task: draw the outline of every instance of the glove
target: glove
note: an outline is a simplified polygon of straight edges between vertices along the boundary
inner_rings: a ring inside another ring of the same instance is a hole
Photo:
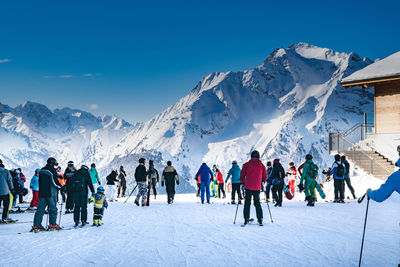
[[[99,180],[98,184],[101,185],[101,182]]]
[[[176,181],[177,185],[179,185],[179,180]]]
[[[303,184],[299,184],[298,187],[300,192],[304,191],[304,185]]]
[[[162,181],[161,184],[162,187],[164,187],[164,181]]]

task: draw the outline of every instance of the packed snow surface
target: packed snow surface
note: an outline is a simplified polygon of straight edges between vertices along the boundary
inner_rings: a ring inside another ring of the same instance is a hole
[[[393,76],[400,75],[400,52],[397,52],[364,68],[360,70],[355,72],[349,76],[343,79],[341,82],[350,82],[355,81],[366,80],[376,78],[381,78]]]
[[[166,204],[166,197],[162,196],[157,200],[152,199],[150,207],[137,207],[131,198],[125,205],[120,201],[111,203],[104,215],[104,225],[100,227],[88,227],[56,232],[28,233],[34,213],[13,214],[12,217],[26,223],[7,225],[0,225],[0,266],[90,266],[356,266],[358,262],[367,200],[360,204],[353,200],[347,200],[348,204],[336,204],[319,199],[315,207],[306,207],[303,194],[298,194],[297,200],[285,201],[280,209],[270,205],[274,223],[270,221],[266,202],[262,203],[265,227],[260,227],[254,223],[243,228],[239,226],[243,221],[243,205],[239,206],[237,223],[233,224],[236,206],[227,204],[230,198],[224,200],[212,199],[212,204],[199,204],[199,199],[192,194],[176,195],[175,203],[171,205]],[[400,198],[395,192],[389,200],[382,203],[370,202],[363,257],[363,266],[396,266],[400,263],[399,244]],[[377,188],[383,181],[375,179],[360,176],[353,178],[353,184],[359,196],[369,187]],[[71,228],[73,224],[73,214],[63,215],[61,223],[65,228]],[[332,198],[332,182],[325,184],[328,196]],[[89,207],[89,218],[92,218],[92,203]],[[251,216],[255,219],[255,211],[252,205]]]

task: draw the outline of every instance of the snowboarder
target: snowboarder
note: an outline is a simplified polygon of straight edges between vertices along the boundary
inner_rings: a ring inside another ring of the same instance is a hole
[[[286,173],[286,178],[287,176],[288,180],[287,186],[290,191],[294,197],[295,193],[295,186],[297,175],[297,170],[294,164],[294,162],[290,162],[289,164],[289,168]]]
[[[125,197],[125,194],[127,186],[126,176],[127,176],[123,166],[120,166],[119,175],[118,174],[119,183],[117,195],[118,199],[121,195],[121,197]]]
[[[46,166],[41,169],[39,173],[39,198],[38,207],[35,213],[34,217],[34,221],[32,231],[42,231],[46,229],[42,225],[43,216],[45,212],[46,207],[48,207],[49,217],[49,230],[58,230],[62,228],[56,223],[57,217],[57,195],[60,188],[58,184],[58,176],[55,168],[58,164],[55,158],[48,158]]]
[[[223,176],[219,169],[217,167],[216,169],[216,179],[218,183],[218,198],[221,198],[221,192],[223,193],[222,198],[224,199],[226,198],[226,194],[224,188],[224,181]]]
[[[178,186],[179,184],[179,177],[175,169],[172,165],[172,161],[168,161],[166,166],[162,174],[162,186],[166,185],[167,199],[168,197],[168,204],[172,204],[174,200],[175,192],[175,181]]]
[[[343,155],[342,154],[341,159],[342,164],[344,164],[346,170],[344,176],[344,180],[347,185],[347,186],[351,192],[352,195],[354,199],[356,199],[355,192],[355,191],[351,183],[350,176],[350,165],[348,161],[347,160],[345,155]],[[342,188],[345,189],[345,188],[346,187]]]
[[[114,201],[115,191],[116,193],[115,185],[116,181],[117,183],[118,181],[117,177],[118,175],[117,171],[113,170],[112,171],[106,178],[107,184],[107,189],[109,197],[109,199],[111,202]]]
[[[95,163],[92,163],[89,172],[91,179],[92,184],[95,191],[97,190],[97,187],[101,185],[101,184],[98,173],[96,169],[96,167]],[[91,198],[91,195],[88,195],[88,200],[90,197],[92,202],[93,200],[93,198]]]
[[[135,178],[138,188],[138,193],[135,200],[135,203],[138,207],[140,198],[142,198],[141,202],[142,206],[146,206],[147,205],[146,200],[147,202],[146,192],[147,194],[147,183],[146,185],[147,179],[147,173],[145,165],[145,159],[140,157],[139,162],[139,166],[136,168],[135,173]]]
[[[12,181],[12,177],[10,173],[5,167],[3,164],[2,160],[0,158],[0,207],[2,203],[3,205],[2,218],[1,223],[7,223],[14,222],[12,219],[8,218],[8,215],[10,203],[10,194],[14,189]]]
[[[282,207],[282,202],[283,200],[282,193],[284,185],[285,172],[283,167],[281,164],[279,159],[275,159],[273,162],[273,167],[271,176],[272,182],[272,191],[273,197],[276,201],[275,207]]]
[[[75,227],[79,226],[79,221],[81,221],[81,225],[82,227],[86,225],[87,219],[88,187],[93,195],[95,193],[92,181],[89,173],[89,169],[86,165],[82,165],[80,169],[76,172],[72,178],[71,183],[74,199],[74,207],[75,205],[74,213],[74,217]]]
[[[260,193],[262,182],[266,183],[267,175],[266,169],[263,163],[259,160],[260,156],[259,152],[255,149],[251,154],[251,159],[246,163],[244,165],[241,171],[240,177],[240,181],[244,184],[245,192],[244,219],[244,225],[248,224],[250,220],[250,211],[251,199],[253,198],[255,209],[256,207],[256,215],[260,226],[264,225],[263,224],[263,211],[260,202]]]
[[[97,192],[94,196],[94,207],[93,222],[93,226],[99,226],[103,225],[102,218],[103,218],[104,208],[108,208],[108,204],[104,193],[104,189],[102,185],[97,188]]]
[[[159,182],[159,175],[158,171],[154,168],[154,162],[153,160],[149,160],[149,168],[147,172],[149,183],[151,183],[151,186],[149,186],[153,189],[154,199],[156,199],[157,191],[156,192],[156,187]]]
[[[334,203],[344,203],[344,176],[346,172],[346,170],[345,166],[341,161],[341,156],[338,154],[334,156],[335,160],[331,169],[331,171],[330,175],[333,175],[334,179],[334,192],[335,196]]]
[[[300,181],[300,188],[304,188],[307,202],[307,206],[314,206],[315,204],[316,199],[315,190],[317,183],[316,178],[317,180],[318,174],[318,167],[312,160],[313,158],[311,154],[307,154],[305,158],[307,160],[306,161],[302,168],[302,173]],[[321,188],[320,195],[325,199],[325,195]],[[303,181],[305,181],[305,184],[303,184]]]
[[[66,169],[64,173],[64,178],[66,181],[66,187],[65,185],[67,195],[66,202],[66,214],[71,213],[73,212],[74,206],[73,197],[73,193],[71,189],[71,181],[73,176],[77,170],[76,169],[74,166],[74,162],[73,161],[69,161],[68,163],[68,167]]]
[[[30,183],[30,187],[32,191],[33,197],[32,195],[32,200],[28,209],[29,210],[34,210],[36,209],[38,205],[39,195],[39,175],[40,169],[36,169],[35,172],[34,176],[32,178]]]
[[[228,173],[227,177],[225,181],[226,183],[230,178],[231,180],[232,187],[231,198],[231,204],[235,204],[235,194],[237,194],[238,198],[238,203],[241,204],[242,194],[241,196],[240,187],[241,183],[240,182],[240,176],[241,170],[239,166],[238,165],[236,160],[235,159],[232,163],[232,166]]]
[[[269,198],[272,185],[272,170],[273,170],[271,161],[268,161],[267,164],[267,180],[265,188],[266,202],[270,202],[270,198]]]
[[[205,195],[206,193],[207,203],[211,204],[210,203],[210,183],[212,182],[213,178],[213,174],[211,170],[207,165],[206,163],[202,163],[202,164],[195,176],[197,177],[200,176],[201,182],[201,203],[204,204],[205,199]]]

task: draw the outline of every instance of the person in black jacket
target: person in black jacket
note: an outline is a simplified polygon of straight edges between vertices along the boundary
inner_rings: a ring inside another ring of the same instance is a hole
[[[284,183],[285,173],[284,169],[281,164],[280,165],[279,159],[275,159],[273,163],[273,167],[271,176],[273,187],[272,185],[272,189],[273,197],[276,201],[275,207],[279,206],[280,208],[282,205],[282,200],[283,202],[282,194]]]
[[[82,227],[86,225],[87,218],[88,186],[92,194],[95,193],[94,189],[89,172],[89,168],[83,164],[80,169],[76,172],[72,178],[71,183],[71,188],[73,192],[74,202],[75,207],[74,212],[74,218],[75,226],[79,226],[80,219]]]
[[[57,216],[57,199],[58,189],[60,189],[58,182],[58,175],[55,168],[58,164],[55,158],[49,158],[47,161],[47,165],[40,170],[39,175],[39,196],[38,207],[36,212],[34,216],[34,223],[32,231],[42,231],[46,229],[42,225],[42,221],[45,210],[48,206],[49,214],[49,229],[54,230],[59,230],[60,226],[56,224]]]
[[[156,190],[156,186],[159,181],[159,176],[158,172],[154,167],[154,162],[155,161],[151,160],[149,162],[149,168],[147,172],[148,180],[149,178],[149,183],[151,183],[151,186],[153,190],[154,198],[156,199],[157,192]]]
[[[120,166],[120,169],[118,177],[119,181],[119,183],[117,195],[118,199],[120,196],[121,193],[121,197],[125,197],[126,187],[127,189],[126,173],[123,166]]]
[[[116,191],[115,187],[115,183],[118,182],[117,175],[118,177],[118,175],[117,171],[113,170],[106,178],[107,182],[107,189],[109,196],[109,201],[114,201],[115,191]]]
[[[162,185],[163,187],[165,182],[167,195],[168,201],[167,199],[168,204],[172,204],[174,200],[175,192],[175,181],[178,186],[179,184],[179,178],[177,173],[175,169],[172,165],[172,161],[168,161],[162,175]]]
[[[135,204],[139,207],[139,202],[141,196],[142,198],[142,206],[146,206],[147,196],[146,198],[147,190],[147,184],[146,186],[147,178],[147,173],[145,165],[145,159],[140,157],[139,161],[139,165],[136,169],[135,172],[135,178],[138,188],[138,193],[135,200]]]
[[[73,176],[77,170],[76,169],[74,166],[74,162],[73,161],[69,161],[68,163],[68,167],[66,169],[64,173],[64,178],[66,181],[66,185],[65,187],[67,195],[66,204],[66,214],[71,213],[73,213],[74,205],[73,197],[73,193],[71,189],[71,181]]]

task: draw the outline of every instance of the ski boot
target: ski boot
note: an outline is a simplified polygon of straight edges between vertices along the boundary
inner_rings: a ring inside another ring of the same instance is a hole
[[[239,200],[238,203],[240,206],[242,204],[241,200]]]
[[[210,204],[210,200],[207,200],[207,203]]]
[[[270,199],[268,198],[266,198],[266,203],[269,203],[270,201]]]
[[[337,202],[341,203],[345,203],[344,199],[341,199]]]
[[[333,203],[339,203],[339,199],[334,199]]]
[[[201,200],[201,203],[204,204],[204,200]]]
[[[50,224],[48,228],[49,231],[60,230],[61,230],[61,227],[59,225],[55,224]]]
[[[231,203],[232,204],[234,205],[235,204],[235,200],[232,200]]]
[[[98,226],[102,226],[104,224],[100,218],[98,221]]]
[[[47,231],[46,230],[43,226],[33,226],[31,230],[29,231],[31,232],[35,232],[35,233],[43,231]]]
[[[248,224],[249,224],[250,219],[249,221],[249,219],[245,219],[244,224],[243,224],[240,226],[244,227]]]
[[[314,207],[315,205],[315,203],[316,199],[312,198],[310,198],[310,200],[308,204],[307,205],[311,207]]]
[[[86,221],[82,221],[81,223],[81,227],[83,227],[88,223]]]
[[[312,200],[311,196],[306,196],[307,206],[311,206],[310,205],[312,201]]]
[[[98,223],[98,219],[94,219],[92,227],[93,226],[98,226],[99,224]]]
[[[263,224],[263,220],[261,219],[258,220],[259,226],[265,226]]]
[[[139,202],[136,200],[133,202],[138,206],[139,206]]]
[[[79,221],[77,221],[76,220],[75,225],[74,227],[78,227],[79,225]]]

